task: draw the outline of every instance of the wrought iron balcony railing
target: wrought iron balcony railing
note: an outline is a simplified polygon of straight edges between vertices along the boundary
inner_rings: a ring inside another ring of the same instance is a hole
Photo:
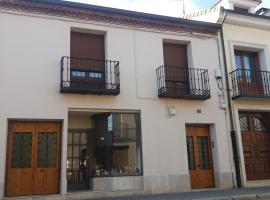
[[[270,72],[266,71],[249,70],[245,69],[237,69],[230,73],[230,75],[232,83],[232,97],[233,99],[242,98],[270,98]]]
[[[60,89],[61,93],[74,93],[87,94],[110,95],[118,95],[120,92],[119,61],[99,60],[82,58],[68,57],[63,56],[61,60],[61,87]]]
[[[157,74],[158,92],[159,97],[175,98],[179,98],[199,100],[203,100],[211,98],[210,91],[208,71],[209,70],[203,69],[189,68],[169,66],[160,66],[156,71]]]

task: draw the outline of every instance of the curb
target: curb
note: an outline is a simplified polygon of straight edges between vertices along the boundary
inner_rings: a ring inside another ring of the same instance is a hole
[[[269,193],[257,194],[250,194],[246,195],[232,196],[223,197],[221,196],[222,197],[207,198],[203,198],[200,200],[254,200],[259,199],[264,200],[268,199],[270,200],[270,191]]]

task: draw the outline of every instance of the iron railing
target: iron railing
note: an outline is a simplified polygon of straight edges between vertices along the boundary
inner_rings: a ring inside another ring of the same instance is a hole
[[[208,70],[204,69],[188,68],[183,67],[167,66],[160,66],[156,71],[157,75],[158,93],[159,97],[177,98],[196,99],[202,99],[202,100],[210,98],[210,90],[209,81]]]
[[[270,72],[266,71],[262,71],[243,69],[237,69],[230,73],[230,74],[232,86],[232,98],[234,99],[242,97],[248,98],[249,97],[261,98],[270,97]]]
[[[64,56],[61,60],[61,82],[60,91],[63,93],[73,93],[109,95],[118,95],[120,92],[120,82],[119,65],[119,61],[101,60],[82,58],[68,57]]]

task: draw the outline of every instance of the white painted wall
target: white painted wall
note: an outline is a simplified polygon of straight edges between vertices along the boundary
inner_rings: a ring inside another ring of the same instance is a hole
[[[261,69],[266,71],[270,71],[270,61],[269,63],[270,53],[269,49],[270,47],[270,37],[269,39],[270,30],[242,26],[230,24],[224,24],[223,28],[224,32],[225,47],[227,60],[228,70],[230,72],[237,68],[235,67],[234,52],[234,48],[240,48],[244,50],[255,51],[259,53]],[[245,169],[243,151],[241,135],[238,112],[242,110],[270,112],[270,102],[266,100],[260,100],[256,99],[254,100],[237,100],[233,101],[234,117],[235,124],[236,124],[240,154],[242,174],[242,178],[245,186],[269,186],[270,184],[269,180],[263,181],[247,182],[245,173]]]
[[[0,185],[5,183],[5,170],[7,127],[7,118],[48,119],[64,119],[63,136],[61,189],[62,193],[66,192],[65,166],[68,119],[68,109],[102,109],[141,110],[144,175],[158,176],[163,175],[188,175],[185,123],[200,123],[211,124],[214,144],[213,155],[215,173],[231,173],[230,159],[228,145],[228,133],[226,127],[225,111],[219,108],[219,101],[217,85],[214,75],[214,70],[219,66],[218,43],[216,37],[196,37],[185,34],[133,29],[129,27],[121,27],[76,21],[25,16],[0,12],[0,89],[1,93],[0,104],[0,132],[1,136],[0,145],[0,168]],[[106,31],[106,49],[107,59],[120,60],[121,93],[117,96],[105,96],[70,94],[60,94],[60,60],[62,56],[69,56],[70,48],[70,31],[72,27]],[[207,68],[209,72],[212,99],[204,101],[196,101],[176,99],[158,99],[157,94],[157,83],[155,70],[158,66],[163,65],[163,52],[162,43],[163,39],[170,39],[190,42],[190,48],[193,67],[200,68]],[[167,118],[166,111],[166,106],[174,106],[177,112],[175,117]],[[228,181],[217,185],[224,187],[231,187],[232,180]],[[197,114],[196,109],[201,109],[203,113]]]

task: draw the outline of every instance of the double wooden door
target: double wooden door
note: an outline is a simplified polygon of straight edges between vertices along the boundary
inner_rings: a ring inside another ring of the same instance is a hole
[[[191,126],[187,126],[189,127],[186,127],[187,139],[187,146],[188,160],[190,176],[191,186],[192,189],[197,189],[210,188],[214,187],[214,177],[212,161],[211,143],[209,129],[208,127]]]
[[[242,139],[244,158],[246,172],[246,176],[248,181],[261,180],[269,180],[270,178],[270,133],[268,125],[269,118],[267,114],[259,113],[240,113],[240,123]]]
[[[19,196],[43,194],[54,194],[59,193],[60,163],[61,122],[28,122],[10,121],[9,125],[7,152],[6,179],[6,196]]]

